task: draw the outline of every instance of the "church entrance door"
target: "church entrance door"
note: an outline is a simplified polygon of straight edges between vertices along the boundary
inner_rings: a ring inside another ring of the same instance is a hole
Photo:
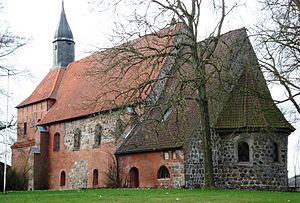
[[[139,172],[137,168],[136,167],[132,167],[129,172],[129,187],[131,188],[135,188],[139,187]]]

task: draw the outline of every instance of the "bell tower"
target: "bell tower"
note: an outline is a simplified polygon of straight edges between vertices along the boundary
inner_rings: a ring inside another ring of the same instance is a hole
[[[62,0],[62,8],[60,18],[57,29],[56,29],[54,37],[53,46],[53,69],[61,67],[65,68],[69,65],[68,64],[74,61],[75,55],[74,47],[75,43],[73,39],[73,35],[68,23],[65,13],[64,7],[64,3]]]

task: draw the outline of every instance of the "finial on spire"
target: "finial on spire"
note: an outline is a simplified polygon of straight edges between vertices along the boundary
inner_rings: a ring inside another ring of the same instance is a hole
[[[54,41],[58,39],[67,39],[73,41],[73,35],[68,23],[65,12],[64,7],[64,0],[62,0],[62,6],[60,18],[58,26],[54,36]]]

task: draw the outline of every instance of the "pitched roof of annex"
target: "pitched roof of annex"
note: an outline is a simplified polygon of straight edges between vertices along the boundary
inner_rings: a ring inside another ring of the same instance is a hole
[[[244,72],[238,81],[231,93],[222,111],[221,112],[215,127],[218,131],[230,131],[238,129],[243,130],[259,128],[268,129],[284,129],[290,132],[294,131],[295,129],[284,117],[282,113],[274,103],[268,88],[265,80],[261,72],[257,71],[259,67],[245,67]]]

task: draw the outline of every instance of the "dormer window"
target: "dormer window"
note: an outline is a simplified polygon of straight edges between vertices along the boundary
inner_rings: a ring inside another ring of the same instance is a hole
[[[135,107],[128,106],[127,108],[127,112],[130,114],[136,114],[136,112],[134,108]]]
[[[169,108],[164,112],[161,122],[163,122],[169,117],[172,112],[172,110],[173,109]]]

